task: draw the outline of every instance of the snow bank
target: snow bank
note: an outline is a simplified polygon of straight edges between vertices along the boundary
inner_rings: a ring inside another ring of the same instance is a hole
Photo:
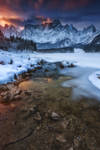
[[[36,55],[40,58],[44,59],[49,62],[65,61],[70,62],[75,62],[76,65],[82,67],[87,67],[96,68],[100,68],[100,53],[82,53],[78,52],[80,53],[36,53]]]
[[[10,52],[0,51],[0,63],[1,61],[0,68],[0,84],[5,84],[11,81],[14,81],[14,76],[20,74],[24,72],[27,72],[28,69],[32,69],[31,65],[32,65],[35,64],[33,65],[37,64],[38,60],[39,62],[39,57],[37,60],[36,56],[35,58],[33,54],[31,57],[31,54],[27,53],[14,53]]]
[[[32,65],[37,65],[38,62],[42,59],[48,62],[62,62],[66,67],[68,64],[68,62],[73,63],[76,65],[83,67],[89,67],[96,68],[100,68],[100,53],[66,53],[39,53],[33,52],[35,53],[29,52],[18,52],[20,53],[13,52],[9,52],[0,50],[0,63],[1,61],[0,68],[0,84],[7,83],[11,81],[14,81],[14,76],[20,74],[24,72],[27,72],[28,69],[33,69]]]
[[[93,73],[89,76],[89,80],[93,85],[99,89],[100,89],[100,71]]]

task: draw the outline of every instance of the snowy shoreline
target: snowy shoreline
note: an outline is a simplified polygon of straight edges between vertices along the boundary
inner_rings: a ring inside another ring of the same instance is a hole
[[[39,61],[43,60],[50,63],[61,62],[65,65],[68,63],[66,62],[73,62],[76,66],[93,68],[100,69],[100,53],[82,53],[78,52],[74,53],[39,53],[33,52],[35,53],[29,52],[12,52],[4,51],[0,50],[0,84],[6,84],[6,83],[14,81],[14,77],[15,75],[19,76],[18,75],[28,71],[30,68],[30,70],[34,69],[34,66],[37,66]],[[96,75],[96,74],[100,74],[100,72],[96,72],[98,73],[94,73],[88,77],[90,82],[95,86],[100,89],[100,80]]]
[[[96,88],[100,89],[100,71],[98,71],[93,73],[89,76],[89,80]]]

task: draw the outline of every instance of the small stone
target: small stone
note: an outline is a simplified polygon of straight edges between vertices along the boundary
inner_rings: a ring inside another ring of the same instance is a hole
[[[13,60],[11,59],[9,63],[9,64],[13,64]]]
[[[19,65],[17,66],[20,68],[23,66]]]
[[[16,100],[23,98],[19,95],[17,95],[13,98]]]
[[[2,92],[0,95],[3,97],[7,95],[9,93],[7,92]]]
[[[39,125],[36,129],[36,130],[40,130],[41,128]]]
[[[46,68],[44,71],[45,72],[49,72],[49,69]]]
[[[72,63],[68,65],[68,68],[72,68],[76,66]]]
[[[30,67],[34,67],[33,63],[32,65],[31,63]]]
[[[34,107],[29,108],[30,113],[32,114],[36,113],[37,109],[35,105]]]
[[[52,111],[51,118],[52,120],[56,120],[56,121],[60,119],[60,117],[57,113],[53,112]]]
[[[73,147],[71,147],[67,150],[74,150]]]
[[[34,69],[38,70],[42,69],[42,66],[38,66]]]
[[[10,103],[10,110],[13,111],[16,109],[16,105],[12,103],[11,105]]]
[[[79,138],[75,138],[74,141],[74,147],[79,147],[79,143],[80,139]]]
[[[34,117],[35,120],[37,121],[41,121],[42,119],[42,118],[39,112],[38,111]]]
[[[66,67],[61,63],[59,67],[62,69],[64,69]]]
[[[3,101],[8,102],[10,99],[10,95],[8,94],[3,97]]]
[[[2,61],[0,61],[1,66],[2,65],[4,65],[6,64]]]
[[[17,76],[18,75],[14,74],[14,79],[17,80]]]
[[[69,123],[67,120],[63,120],[65,121],[61,122],[61,125],[63,129],[66,129]]]
[[[6,86],[0,85],[0,95],[1,93],[2,92],[6,92],[8,89]]]
[[[31,94],[31,92],[27,91],[25,91],[25,95],[26,95],[30,96]]]
[[[13,104],[10,104],[11,109],[12,108],[16,108],[16,105],[12,103]]]
[[[46,61],[42,60],[41,59],[38,63],[38,65],[43,65],[47,63]]]
[[[20,95],[22,91],[18,89],[15,93],[15,95]]]
[[[66,143],[66,140],[63,135],[58,135],[56,138],[57,141],[62,143]]]

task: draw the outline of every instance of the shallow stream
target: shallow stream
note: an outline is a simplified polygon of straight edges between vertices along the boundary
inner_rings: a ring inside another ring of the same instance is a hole
[[[42,150],[46,149],[47,150],[55,150],[56,148],[60,150],[66,150],[72,148],[77,148],[82,150],[86,150],[90,149],[99,150],[100,146],[100,131],[100,102],[93,99],[89,99],[83,96],[81,99],[78,99],[74,101],[72,100],[73,86],[63,87],[61,83],[69,83],[74,79],[68,75],[67,77],[65,76],[58,77],[57,79],[51,78],[32,78],[28,80],[22,82],[17,86],[22,91],[20,94],[20,99],[14,100],[7,104],[0,104],[0,148],[7,150],[38,150],[36,149]],[[51,116],[53,112],[58,113],[58,120],[53,120]],[[12,88],[11,84],[9,87]]]

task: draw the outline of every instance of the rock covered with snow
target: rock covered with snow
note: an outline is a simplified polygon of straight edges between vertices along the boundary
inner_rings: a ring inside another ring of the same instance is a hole
[[[28,71],[28,69],[32,69],[32,66],[30,65],[35,64],[33,65],[37,64],[38,60],[39,62],[39,57],[37,60],[37,58],[33,56],[34,57],[29,57],[31,56],[27,53],[28,54],[22,53],[23,54],[18,53],[14,53],[5,51],[1,51],[0,49],[0,62],[4,62],[0,64],[0,84],[2,84],[6,83],[10,81],[14,81],[15,74],[17,77],[17,75]]]

